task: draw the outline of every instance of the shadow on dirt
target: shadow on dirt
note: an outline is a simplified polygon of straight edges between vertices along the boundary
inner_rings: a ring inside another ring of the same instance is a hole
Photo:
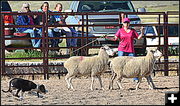
[[[158,87],[160,88],[157,87],[153,89],[156,90],[162,90],[169,89],[180,88],[178,87]],[[130,88],[127,90],[137,90],[134,88]],[[138,88],[141,89],[150,89],[148,88]]]
[[[169,89],[178,88],[180,87],[161,87],[157,88],[157,87],[154,89],[164,90],[165,89]]]

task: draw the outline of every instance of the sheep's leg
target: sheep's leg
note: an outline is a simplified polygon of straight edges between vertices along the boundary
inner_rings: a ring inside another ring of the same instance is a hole
[[[156,88],[154,84],[151,76],[149,74],[149,79],[152,85],[152,89],[155,89]]]
[[[142,78],[139,78],[139,80],[136,86],[136,90],[138,90],[141,82],[142,80]]]
[[[104,90],[102,83],[101,77],[99,76],[96,77],[98,78],[100,85],[101,89]]]
[[[94,76],[92,76],[91,88],[91,90],[93,90],[93,86],[94,80]]]
[[[68,90],[69,90],[71,86],[69,80],[69,74],[67,74],[65,78],[66,81],[68,86]]]
[[[149,89],[152,89],[152,85],[151,87],[149,76],[147,77],[146,78],[148,83]]]
[[[73,90],[75,90],[72,84],[72,78],[74,77],[70,77],[69,80],[70,88]]]
[[[149,87],[149,89],[154,89],[155,87],[155,86],[150,75],[146,77]],[[151,86],[151,84],[152,84],[152,85]]]
[[[116,77],[116,73],[112,72],[112,76],[109,83],[109,89],[112,90],[113,88],[113,82]]]
[[[153,87],[151,85],[149,77],[150,76],[146,77],[149,87],[149,89],[153,89]]]
[[[67,74],[65,78],[66,81],[68,86],[68,91],[70,88],[74,90],[73,86],[71,80],[72,82],[72,78],[75,77],[69,74]]]
[[[68,86],[68,91],[70,87],[69,81],[68,83],[68,78],[65,78],[66,82]]]
[[[118,78],[116,82],[119,88],[123,90],[123,88],[121,84],[122,78],[121,76],[120,78]]]

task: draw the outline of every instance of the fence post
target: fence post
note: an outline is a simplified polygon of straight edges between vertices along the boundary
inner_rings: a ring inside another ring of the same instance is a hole
[[[1,49],[0,51],[1,55],[0,53],[1,58],[0,63],[1,61],[0,65],[1,63],[1,69],[0,67],[1,75],[4,75],[5,71],[5,41],[4,30],[4,28],[5,30],[4,25],[3,19],[4,15],[1,15],[1,20],[2,18],[1,22],[1,26],[2,26],[4,26],[2,27],[0,28],[2,28],[1,32],[2,30],[1,34],[2,32],[2,36],[0,37],[2,42],[1,43]],[[2,23],[3,23],[3,24],[2,24]]]
[[[164,63],[165,61],[164,67],[164,71],[165,69],[164,74],[166,76],[168,76],[168,28],[167,30],[168,18],[167,13],[165,13],[164,16],[164,31],[163,29],[164,33]]]
[[[86,44],[89,43],[88,32],[88,16],[90,15],[86,14],[86,36],[87,34],[86,38],[87,36],[86,40]],[[87,45],[85,49],[86,55],[90,54],[89,53],[88,50],[89,52],[89,49]]]
[[[0,43],[0,71],[2,77],[2,43]],[[2,22],[3,24],[3,20],[2,16],[4,15],[1,15],[1,19],[2,19],[0,23],[2,33],[3,33]],[[0,38],[0,42],[4,42],[2,40],[2,36],[5,34],[1,34]]]
[[[42,49],[43,53],[43,67],[44,75],[44,79],[48,79],[47,76],[48,66],[47,53],[47,49],[46,49],[48,44],[47,43],[47,36],[48,32],[47,21],[48,23],[47,18],[48,18],[47,15],[48,17],[47,13],[44,13],[43,11],[43,15],[42,20],[44,27],[43,25],[42,34],[42,39],[43,37],[42,41],[42,45],[43,51]]]
[[[84,14],[82,14],[82,34],[81,32],[82,36],[83,37],[84,37]],[[84,44],[84,39],[85,38],[81,38],[81,46],[85,45]],[[84,49],[85,48],[81,49],[81,53],[80,53],[82,57]]]
[[[49,43],[49,39],[47,38],[49,38],[48,33],[48,24],[49,26],[48,22],[48,18],[50,18],[48,11],[46,12],[45,13],[45,27],[46,25],[45,32],[46,32],[45,35],[45,46],[44,50],[45,54],[44,52],[45,56],[45,64],[44,62],[45,66],[46,78],[47,79],[49,79],[49,72],[48,59],[49,46],[48,41]]]

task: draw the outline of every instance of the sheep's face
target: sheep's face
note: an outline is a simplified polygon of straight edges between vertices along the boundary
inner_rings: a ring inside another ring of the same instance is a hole
[[[162,57],[162,53],[156,48],[158,47],[149,47],[145,49],[149,52],[152,52],[155,58],[157,58],[157,59]]]
[[[105,45],[101,48],[105,48],[104,49],[109,56],[113,56],[115,52],[114,53],[113,48],[112,50],[109,46]]]
[[[157,49],[156,50],[154,53],[155,58],[161,58],[162,57],[162,53]]]

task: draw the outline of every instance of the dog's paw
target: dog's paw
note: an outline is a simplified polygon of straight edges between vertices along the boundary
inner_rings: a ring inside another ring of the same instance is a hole
[[[19,97],[19,99],[21,102],[24,98],[23,97]]]
[[[12,95],[19,98],[20,96],[16,94],[14,94]]]
[[[43,98],[43,95],[39,95],[38,98]]]

